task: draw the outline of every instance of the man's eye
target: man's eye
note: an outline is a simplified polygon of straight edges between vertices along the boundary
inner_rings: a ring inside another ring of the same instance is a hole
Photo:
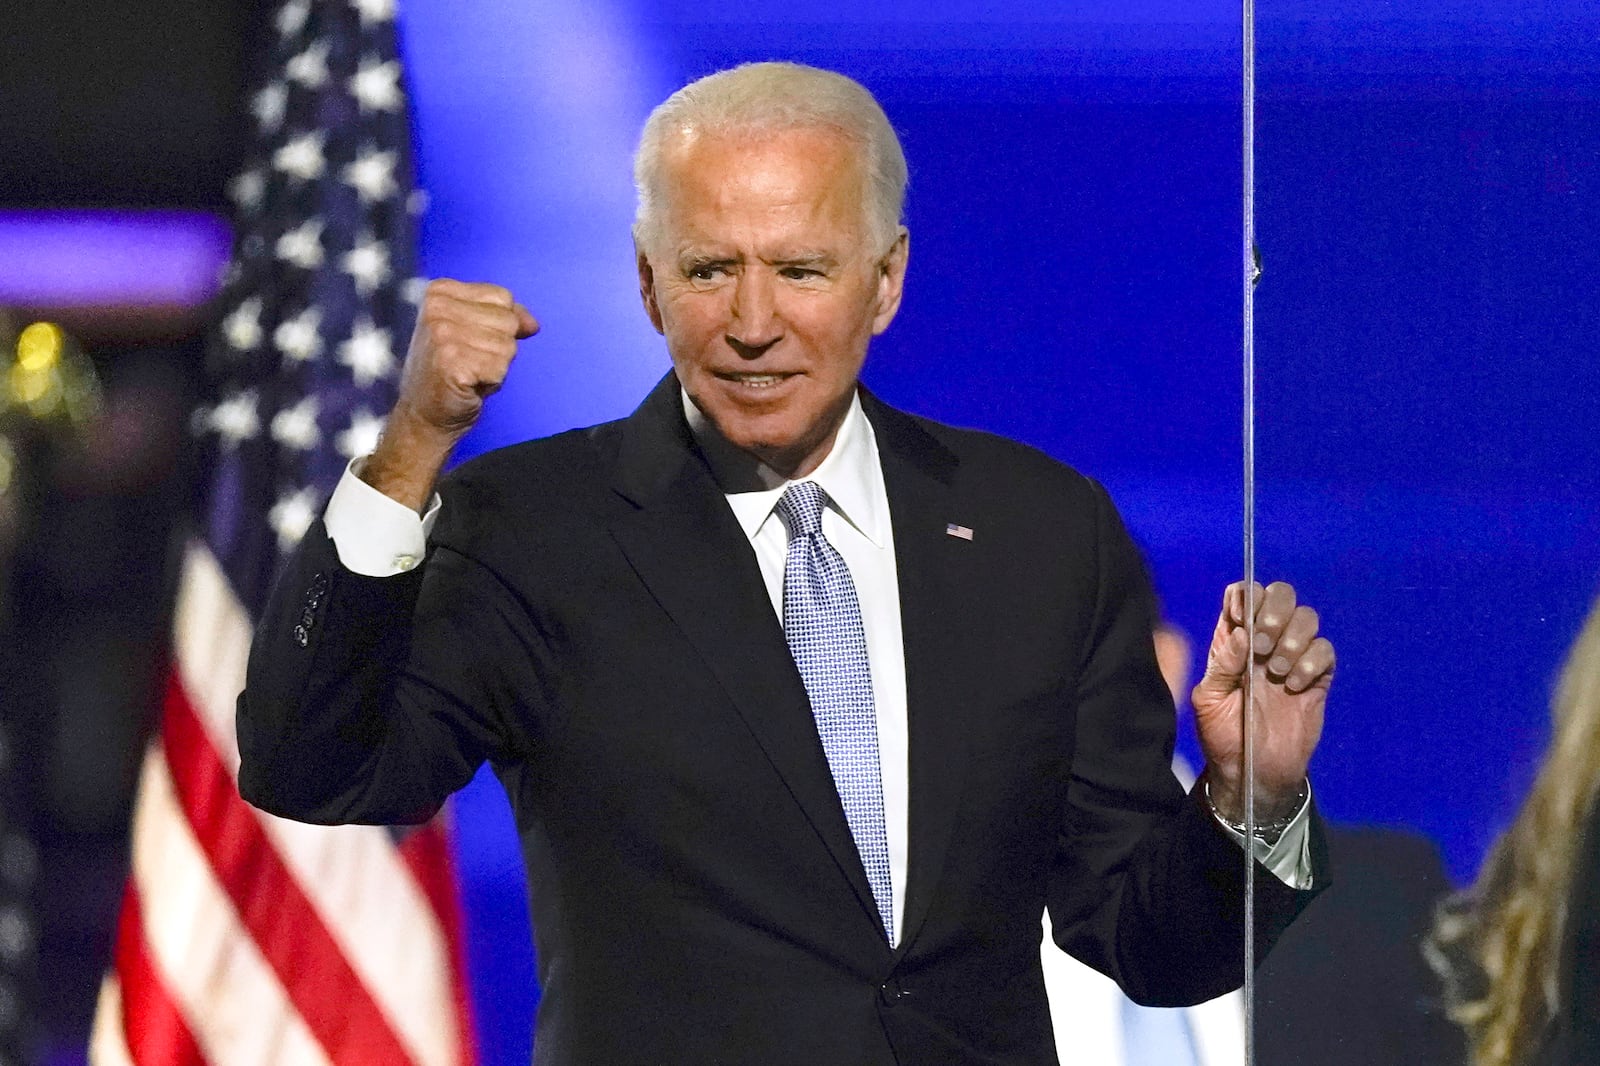
[[[813,268],[791,266],[783,268],[780,272],[781,276],[791,280],[806,280],[822,276],[822,271]]]
[[[724,272],[724,267],[717,264],[702,264],[691,267],[687,272],[690,279],[700,281],[706,281],[713,280]]]

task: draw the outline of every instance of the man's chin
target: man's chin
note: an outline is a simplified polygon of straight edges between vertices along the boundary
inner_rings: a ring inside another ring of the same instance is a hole
[[[736,435],[725,434],[730,444],[785,478],[801,477],[815,469],[825,453],[817,441],[798,433],[778,433],[769,432],[741,432]]]
[[[784,466],[789,465],[803,454],[804,448],[791,439],[768,434],[764,435],[741,434],[730,438],[730,443],[740,450],[760,460],[765,464],[781,470]]]
[[[732,404],[716,403],[699,406],[701,411],[725,442],[787,478],[801,477],[811,472],[826,454],[837,427],[825,429],[819,427],[817,418],[806,418],[791,405],[770,411],[751,411]]]

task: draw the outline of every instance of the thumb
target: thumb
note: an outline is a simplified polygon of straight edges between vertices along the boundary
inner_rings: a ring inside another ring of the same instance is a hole
[[[1196,688],[1208,692],[1228,692],[1238,687],[1249,658],[1247,631],[1242,626],[1225,634],[1217,633],[1210,647],[1205,673]]]
[[[512,309],[517,318],[517,327],[516,336],[517,340],[529,338],[539,331],[540,325],[527,308],[520,304],[513,304]]]

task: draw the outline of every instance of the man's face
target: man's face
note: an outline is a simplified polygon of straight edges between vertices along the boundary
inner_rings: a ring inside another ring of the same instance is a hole
[[[757,135],[724,136],[686,135],[663,152],[658,227],[649,247],[638,251],[641,293],[652,324],[665,335],[678,378],[692,400],[727,440],[789,477],[808,475],[826,456],[851,401],[870,339],[889,326],[900,300],[909,243],[903,227],[890,248],[874,246],[866,225],[862,170],[849,141],[829,130],[802,129]]]

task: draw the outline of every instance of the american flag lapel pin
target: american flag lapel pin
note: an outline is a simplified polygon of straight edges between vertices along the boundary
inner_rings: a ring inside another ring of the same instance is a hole
[[[968,541],[973,541],[974,531],[968,527],[954,523],[948,523],[945,532],[949,536]]]

